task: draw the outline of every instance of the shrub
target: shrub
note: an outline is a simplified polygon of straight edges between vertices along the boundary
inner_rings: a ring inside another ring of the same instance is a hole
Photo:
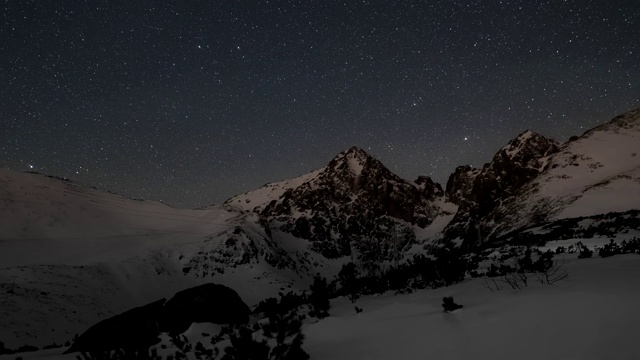
[[[503,258],[498,265],[492,263],[487,271],[481,284],[493,292],[502,290],[501,284],[505,284],[509,286],[513,289],[520,289],[527,286],[530,274],[532,274],[539,280],[541,284],[552,284],[567,278],[568,274],[564,268],[564,260],[554,260],[555,253],[549,250],[543,253],[536,251],[537,259],[533,262],[531,249],[526,249],[523,253],[517,254],[515,250],[511,252],[511,258]]]
[[[449,245],[434,249],[433,254],[437,260],[433,263],[436,277],[437,285],[442,285],[447,286],[462,281],[467,273],[477,269],[479,260],[477,257],[467,256],[460,250],[455,248],[451,243]]]
[[[636,253],[640,254],[640,240],[636,237],[633,238],[628,241],[624,240],[623,240],[620,245],[622,248],[622,252],[625,253]]]
[[[259,314],[261,313],[268,317],[272,314],[276,313],[283,314],[308,303],[306,293],[298,294],[289,291],[288,293],[279,293],[281,299],[273,298],[268,298],[259,302],[254,311],[254,314]]]
[[[622,253],[622,248],[615,243],[613,239],[610,239],[610,242],[599,249],[598,254],[603,258],[616,255]]]
[[[580,242],[578,248],[579,248],[579,252],[578,259],[592,258],[593,253],[594,252]]]
[[[442,306],[444,308],[444,312],[450,312],[461,308],[464,306],[455,303],[452,296],[448,297],[443,297],[443,301]]]
[[[533,269],[536,276],[541,284],[548,284],[550,285],[567,278],[568,274],[564,268],[564,259],[559,260],[554,260],[554,252],[548,251],[539,256],[539,257],[533,264]]]
[[[268,360],[270,349],[266,341],[260,341],[254,340],[252,331],[248,328],[243,326],[239,328],[237,332],[230,334],[231,346],[224,349],[225,353],[222,358],[222,360]]]
[[[224,360],[296,360],[298,359],[305,360],[310,357],[302,348],[304,337],[301,332],[302,320],[302,316],[298,314],[297,308],[286,311],[282,310],[288,307],[286,298],[281,298],[280,303],[277,304],[276,311],[268,312],[268,319],[259,328],[266,339],[264,340],[256,340],[253,335],[255,331],[245,326],[240,327],[236,332],[230,335],[231,345],[225,349],[225,355],[221,358]]]
[[[342,290],[346,293],[349,299],[353,304],[357,298],[358,299],[360,292],[360,288],[358,278],[359,274],[355,264],[352,262],[350,262],[344,265],[343,265],[338,275],[338,280],[342,286]]]
[[[330,309],[330,305],[329,298],[332,291],[325,278],[321,278],[316,276],[313,283],[310,288],[309,304],[311,308],[309,315],[321,319],[329,316],[328,311]]]

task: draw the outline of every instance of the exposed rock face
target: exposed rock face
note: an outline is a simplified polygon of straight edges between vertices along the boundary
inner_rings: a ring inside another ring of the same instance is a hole
[[[351,254],[353,245],[360,250],[363,242],[375,239],[378,243],[393,242],[395,247],[403,247],[416,239],[408,225],[428,226],[441,210],[431,201],[443,195],[442,188],[427,177],[420,177],[415,184],[402,179],[390,171],[379,161],[373,158],[361,149],[354,147],[337,155],[328,166],[300,186],[289,189],[279,198],[265,207],[261,214],[269,219],[271,224],[298,237],[312,241],[312,248],[328,258],[334,258]]]
[[[559,143],[531,131],[525,131],[498,151],[490,163],[484,165],[482,169],[473,179],[473,185],[471,191],[465,197],[464,184],[464,178],[473,177],[462,169],[457,177],[455,173],[449,189],[460,206],[454,218],[446,228],[444,232],[446,238],[462,238],[468,247],[484,239],[488,231],[478,227],[479,222],[499,221],[501,219],[488,219],[487,216],[504,200],[515,195],[522,186],[538,176],[548,166],[547,157],[559,150]],[[455,184],[457,182],[462,183],[461,187]]]
[[[490,163],[484,166],[480,174],[475,178],[470,200],[479,205],[482,214],[486,213],[501,199],[514,195],[518,189],[541,173],[547,164],[545,157],[559,151],[559,143],[531,131],[525,131],[509,143],[498,152]]]
[[[102,351],[116,349],[140,349],[144,350],[160,341],[158,336],[163,332],[168,332],[175,335],[185,332],[193,322],[208,322],[220,324],[244,324],[248,322],[251,311],[234,290],[225,286],[209,283],[184,290],[178,293],[168,301],[162,299],[144,306],[135,308],[95,324],[79,337],[65,353],[79,352]]]
[[[443,196],[444,192],[440,184],[434,182],[430,177],[426,176],[420,176],[414,181],[416,185],[417,184],[419,189],[422,190],[422,195],[428,200],[432,201]]]
[[[457,167],[454,172],[450,176],[447,182],[445,192],[449,201],[457,205],[461,205],[464,200],[470,199],[474,181],[478,174],[480,173],[481,169],[474,168],[468,165]]]

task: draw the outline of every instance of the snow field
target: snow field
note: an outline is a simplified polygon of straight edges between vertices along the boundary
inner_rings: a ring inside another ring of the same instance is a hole
[[[482,286],[482,279],[477,279],[449,287],[395,296],[388,294],[378,297],[363,297],[353,305],[344,299],[332,302],[331,317],[305,327],[306,341],[304,347],[313,359],[633,359],[640,358],[640,349],[636,345],[640,321],[640,255],[630,254],[603,259],[599,258],[579,260],[573,255],[568,256],[566,265],[569,275],[568,280],[552,285],[540,285],[532,281],[529,287],[519,291],[507,290],[492,292]],[[465,308],[449,314],[442,313],[441,301],[443,296],[453,296],[455,301]],[[355,314],[354,305],[364,308],[364,312]]]

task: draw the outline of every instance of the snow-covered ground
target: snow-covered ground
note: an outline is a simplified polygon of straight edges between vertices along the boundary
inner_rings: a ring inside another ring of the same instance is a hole
[[[566,264],[569,275],[568,280],[551,285],[532,284],[520,291],[506,290],[492,292],[483,286],[481,278],[449,287],[395,296],[365,297],[356,302],[365,311],[357,315],[351,303],[343,299],[333,302],[331,317],[305,327],[306,341],[304,347],[313,359],[582,359],[640,359],[640,349],[636,345],[640,315],[640,255],[617,255],[606,259],[597,258],[579,260],[571,254]],[[443,296],[451,296],[465,308],[453,313],[442,313],[441,301]]]
[[[133,307],[140,306],[202,283],[215,282],[232,287],[250,305],[292,287],[301,276],[290,269],[277,269],[264,261],[263,255],[275,251],[262,241],[264,232],[250,214],[243,214],[227,207],[214,206],[199,210],[173,208],[159,202],[136,200],[72,182],[40,175],[0,169],[0,340],[9,348],[16,348],[26,344],[40,346],[64,342],[96,323]],[[254,262],[240,261],[250,243],[255,244]],[[274,237],[275,246],[288,247],[287,240]],[[229,238],[234,238],[234,245],[227,245]],[[237,227],[242,227],[243,232],[234,234]]]
[[[540,285],[532,281],[528,287],[518,291],[506,289],[493,293],[482,285],[482,279],[474,279],[454,286],[399,295],[364,296],[355,303],[365,311],[356,315],[353,304],[342,298],[332,301],[331,316],[316,323],[307,323],[303,327],[306,338],[303,348],[311,355],[311,360],[332,359],[493,359],[640,359],[640,349],[636,345],[640,312],[640,256],[633,254],[619,255],[604,259],[597,257],[579,260],[575,254],[567,254],[565,267],[569,274],[568,280],[551,285]],[[25,359],[74,359],[74,354],[61,356],[62,349],[52,349],[33,353],[19,354]],[[465,308],[452,313],[442,313],[441,301],[443,296],[451,296]],[[0,359],[14,359],[16,355],[9,355]]]

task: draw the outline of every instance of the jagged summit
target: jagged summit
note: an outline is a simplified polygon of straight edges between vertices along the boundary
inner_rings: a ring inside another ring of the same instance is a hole
[[[506,157],[513,161],[529,160],[533,155],[536,157],[542,156],[558,150],[559,143],[552,139],[547,138],[542,135],[530,130],[526,130],[510,141],[502,148],[498,152],[494,157],[493,161],[497,161],[499,157]]]
[[[447,182],[445,192],[449,201],[459,206],[464,200],[469,199],[471,191],[473,188],[475,178],[480,173],[481,169],[475,168],[469,165],[462,166],[458,166],[450,176]]]
[[[356,146],[354,146],[340,153],[333,158],[327,167],[329,169],[334,169],[339,172],[347,170],[356,177],[360,176],[365,168],[373,167],[379,169],[384,167],[379,161],[371,156],[362,149]]]
[[[338,154],[336,157],[347,156],[354,156],[362,158],[366,158],[371,156],[367,152],[361,148],[357,146],[353,146],[348,149]]]
[[[364,173],[368,174],[379,171],[390,173],[381,162],[372,157],[359,147],[354,146],[337,154],[326,166],[295,178],[280,181],[266,184],[259,188],[233,197],[225,201],[223,204],[232,206],[241,210],[261,212],[272,202],[280,199],[288,192],[293,191],[307,183],[313,184],[312,187],[323,186],[330,182],[339,182],[348,184],[351,189],[355,184],[357,179]],[[377,169],[375,172],[370,169]]]

